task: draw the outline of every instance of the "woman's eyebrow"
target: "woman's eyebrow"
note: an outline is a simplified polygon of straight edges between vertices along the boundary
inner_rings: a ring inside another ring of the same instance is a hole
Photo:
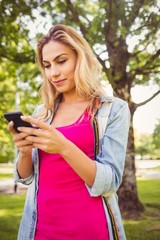
[[[55,61],[60,57],[68,54],[64,53],[61,53],[63,54],[60,54],[53,59],[53,61]],[[50,61],[44,60],[41,61],[48,63]]]

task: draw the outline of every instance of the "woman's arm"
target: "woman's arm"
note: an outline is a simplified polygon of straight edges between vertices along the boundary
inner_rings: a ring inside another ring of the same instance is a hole
[[[32,142],[33,146],[34,147],[42,150],[51,154],[60,154],[68,163],[81,178],[90,186],[92,186],[95,178],[96,172],[96,165],[94,161],[90,161],[92,160],[86,155],[74,144],[70,141],[61,133],[57,130],[51,125],[48,125],[39,120],[31,118],[32,117],[24,117],[23,115],[22,119],[33,124],[37,126],[37,128],[35,129],[23,128],[25,127],[18,128],[18,130],[29,135],[32,133],[32,136],[25,137],[28,142]]]
[[[19,177],[23,179],[30,177],[33,173],[33,169],[32,158],[31,154],[26,154],[20,153],[18,159],[17,164],[16,166]]]
[[[66,141],[64,148],[61,153],[62,156],[74,170],[84,181],[86,183],[90,186],[92,186],[94,182],[96,174],[96,165],[94,161],[92,160],[83,152],[74,144],[70,141]]]
[[[31,157],[32,151],[33,146],[31,142],[27,141],[26,138],[29,135],[26,133],[19,133],[15,131],[13,126],[14,126],[13,122],[10,122],[8,125],[8,129],[11,133],[13,136],[13,140],[19,152],[19,156],[18,156],[16,168],[17,168],[18,174],[20,178],[27,178],[31,176],[33,172],[32,155]]]
[[[109,116],[108,121],[107,127],[103,137],[101,140],[101,147],[99,153],[95,162],[96,166],[96,174],[94,183],[92,187],[88,187],[91,196],[97,196],[101,195],[105,196],[109,196],[117,191],[121,183],[123,174],[124,167],[126,155],[126,151],[128,139],[128,132],[130,124],[130,112],[127,103],[119,99],[115,99]]]

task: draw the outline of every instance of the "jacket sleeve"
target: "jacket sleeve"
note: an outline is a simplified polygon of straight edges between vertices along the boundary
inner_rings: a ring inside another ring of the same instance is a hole
[[[15,182],[17,182],[21,183],[25,185],[28,185],[32,183],[33,179],[33,174],[27,178],[21,178],[18,173],[17,168],[16,169],[17,161],[14,168],[14,178]]]
[[[91,196],[109,196],[117,191],[122,181],[125,159],[126,155],[126,151],[128,139],[128,132],[130,124],[130,112],[127,103],[120,99],[116,99],[113,104],[108,120],[107,126],[104,135],[100,141],[100,151],[95,162],[96,166],[96,174],[94,183],[92,187],[87,186],[89,192]]]

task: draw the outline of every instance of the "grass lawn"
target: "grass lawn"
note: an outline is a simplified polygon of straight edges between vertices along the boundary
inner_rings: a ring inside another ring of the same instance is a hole
[[[142,215],[141,220],[135,221],[127,220],[124,221],[124,225],[127,237],[127,240],[160,240],[160,186],[160,180],[138,180],[137,184],[138,186],[139,198],[143,203],[145,207],[145,211]],[[25,194],[16,194],[18,195],[10,194],[0,194],[0,239],[5,240],[16,240],[17,232],[19,224],[23,209]]]
[[[0,182],[1,180],[10,179],[8,178],[13,179],[13,165],[7,165],[7,168],[5,164],[0,164]]]
[[[26,194],[14,194],[1,194],[0,197],[0,239],[3,240],[16,240],[17,238],[17,230],[19,226],[20,220],[22,213],[24,203],[25,195]]]
[[[157,180],[138,180],[137,183],[140,201],[144,204],[145,210],[141,217],[141,220],[135,221],[127,220],[129,221],[124,221],[124,225],[126,233],[127,239],[128,240],[159,240],[160,238],[160,186],[160,181],[159,179]]]
[[[4,172],[0,173],[0,180],[1,180],[10,179],[8,178],[12,179],[13,177],[13,173],[2,173]]]

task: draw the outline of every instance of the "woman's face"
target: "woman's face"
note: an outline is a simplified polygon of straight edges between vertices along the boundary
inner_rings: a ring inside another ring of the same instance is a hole
[[[42,57],[44,69],[47,78],[56,89],[58,92],[63,93],[75,92],[75,88],[74,75],[76,64],[77,59],[76,54],[72,49],[65,45],[56,41],[51,41],[45,45],[44,46],[42,50]]]

